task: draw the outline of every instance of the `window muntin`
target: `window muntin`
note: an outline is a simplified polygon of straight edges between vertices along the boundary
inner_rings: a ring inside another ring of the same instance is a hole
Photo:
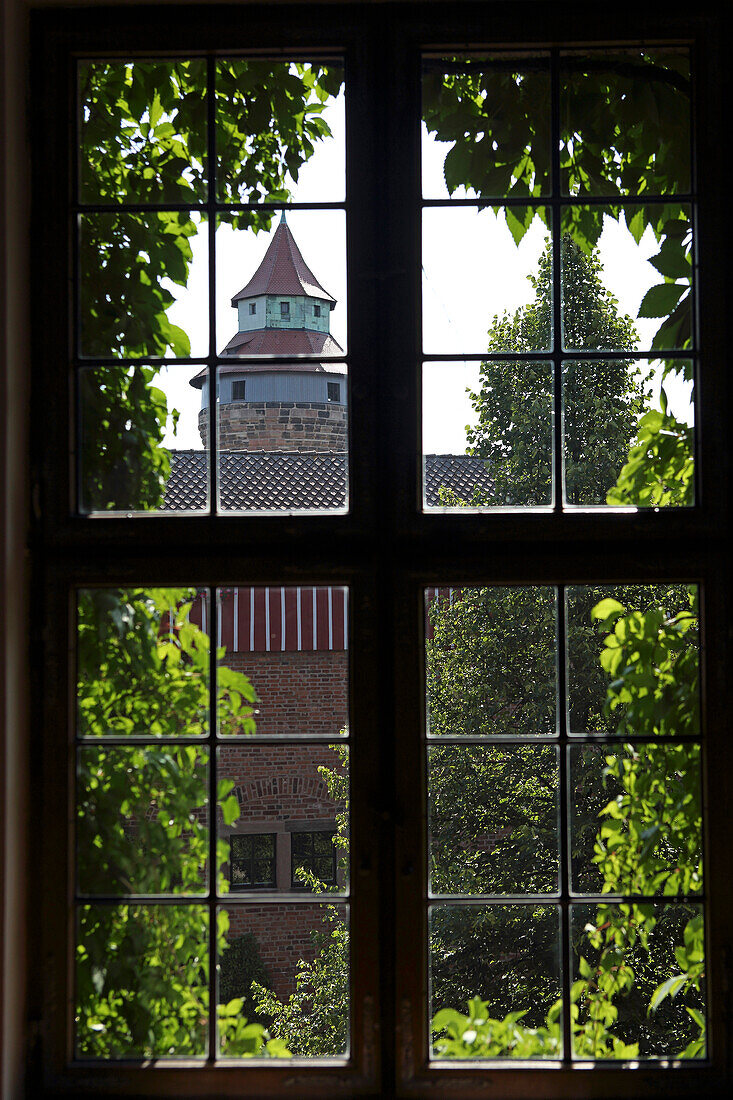
[[[429,824],[427,917],[430,930],[431,1015],[428,1024],[435,1058],[555,1058],[593,1060],[706,1056],[706,1000],[703,890],[699,670],[699,594],[696,586],[647,584],[623,586],[569,586],[556,589],[495,587],[426,590],[426,764]],[[631,1006],[639,999],[650,1005],[647,1022]],[[656,1012],[673,988],[684,996]]]
[[[695,413],[691,383],[697,360],[694,325],[693,237],[694,205],[689,169],[691,94],[689,50],[660,49],[425,57],[423,73],[423,342],[426,376],[423,400],[424,506],[483,509],[553,506],[556,511],[576,507],[680,507],[694,504]],[[436,498],[427,478],[432,456],[461,445],[465,458],[456,474],[459,487]],[[578,468],[596,470],[596,485],[582,486]],[[477,462],[487,464],[486,484],[475,492]],[[478,371],[477,386],[466,393],[461,375]],[[618,128],[617,113],[637,119],[628,133]],[[493,211],[473,196],[504,198]],[[646,480],[639,476],[637,459],[647,458]],[[470,424],[461,441],[460,424]]]
[[[347,508],[348,411],[344,408],[321,425],[318,374],[322,358],[345,358],[346,276],[344,213],[344,72],[338,57],[321,61],[238,58],[210,63],[180,60],[80,62],[78,72],[79,149],[78,206],[72,214],[76,269],[73,402],[76,408],[77,509],[81,514],[159,512],[167,514],[225,509],[259,512],[288,510],[321,511]],[[216,374],[249,371],[255,395],[250,414],[232,408],[227,386],[215,409],[209,400]],[[314,459],[305,480],[278,454],[300,450],[339,455],[330,464]],[[234,456],[264,450],[260,472]],[[332,300],[324,320],[311,306],[314,295]],[[258,281],[257,302],[237,292]],[[229,492],[233,479],[248,486],[245,494]],[[302,125],[293,125],[295,105],[302,107]],[[210,461],[215,442],[220,460]]]
[[[291,883],[294,888],[306,888],[308,881],[308,877],[312,876],[327,886],[335,886],[337,882],[337,870],[336,849],[334,841],[335,832],[319,830],[293,832],[291,838]]]

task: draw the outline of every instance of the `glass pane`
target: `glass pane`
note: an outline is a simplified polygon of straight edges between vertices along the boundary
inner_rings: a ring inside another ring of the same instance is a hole
[[[208,997],[209,919],[206,907],[191,905],[124,905],[86,905],[77,910],[75,1056],[84,1059],[141,1059],[206,1055],[208,1039]]]
[[[260,889],[271,891],[308,890],[314,893],[344,891],[348,889],[349,801],[348,752],[346,745],[308,744],[272,744],[255,746],[231,740],[218,750],[218,788],[222,809],[219,830],[224,876],[219,888],[227,892]]]
[[[564,502],[571,506],[605,505],[643,507],[688,506],[694,503],[694,474],[695,420],[691,378],[692,368],[689,361],[650,362],[646,360],[611,359],[589,362],[565,361],[563,367]]]
[[[548,350],[552,342],[552,312],[550,303],[552,267],[548,235],[549,213],[543,209],[528,207],[495,208],[455,207],[423,210],[423,348],[430,354],[525,352]]]
[[[435,894],[511,894],[555,892],[558,888],[558,799],[559,777],[557,749],[550,746],[495,747],[450,745],[430,748],[428,755],[428,819],[430,834],[430,889]]]
[[[78,889],[84,894],[202,893],[207,887],[208,831],[208,751],[194,747],[160,746],[110,747],[87,747],[78,751],[76,844]]]
[[[430,1011],[434,1058],[507,1058],[560,1057],[562,1050],[559,914],[554,906],[513,905],[454,906],[446,905],[430,907]]]
[[[426,589],[426,700],[429,736],[498,735],[554,736],[556,730],[556,607],[553,587],[506,587]]]
[[[425,508],[489,508],[546,507],[551,504],[553,481],[553,388],[551,363],[493,359],[480,364],[455,362],[426,363],[423,367],[423,459]]]
[[[291,201],[342,201],[345,195],[345,143],[344,74],[339,58],[332,61],[301,61],[237,58],[219,60],[216,71],[217,181],[219,202],[249,203]]]
[[[219,645],[224,649],[219,667],[219,735],[316,736],[337,739],[348,731],[348,590],[343,587],[243,587],[219,588]]]
[[[613,746],[584,745],[570,749],[572,888],[577,893],[680,894],[686,895],[701,891],[703,885],[700,750],[699,745],[653,743]]]
[[[84,368],[78,372],[78,402],[79,420],[78,453],[79,509],[81,513],[119,511],[133,512],[201,510],[207,507],[209,492],[209,454],[201,448],[197,424],[197,398],[188,384],[190,368],[165,366],[160,368],[142,364],[134,367],[112,367]]]
[[[681,349],[691,346],[692,223],[689,205],[671,204],[629,207],[622,211],[613,207],[567,207],[563,210],[561,264],[563,347],[567,350],[612,350]]]
[[[704,929],[702,907],[688,904],[625,904],[615,905],[578,905],[571,907],[571,932],[574,951],[573,998],[576,1011],[573,1028],[573,1057],[582,1059],[701,1058],[706,1056],[705,1027]]]
[[[142,735],[147,737],[198,736],[207,733],[209,701],[209,639],[206,630],[208,596],[191,587],[82,589],[78,592],[77,617],[77,728],[79,737]]]
[[[513,52],[491,56],[427,57],[423,59],[423,111],[422,156],[423,195],[427,198],[482,196],[488,197],[538,195],[550,191],[550,84],[548,55]]]
[[[84,202],[177,203],[206,200],[207,191],[204,167],[207,151],[206,114],[206,64],[204,60],[178,59],[152,62],[80,61],[78,67],[80,201]]]
[[[697,585],[656,584],[652,585],[584,586],[567,588],[568,722],[570,733],[640,736],[700,735],[698,639],[699,621]]]
[[[236,1057],[257,1052],[249,1043],[263,1041],[256,1028],[254,1036],[246,1024],[266,1028],[271,1041],[266,1050],[270,1057],[346,1056],[349,1048],[349,975],[350,963],[348,906],[307,903],[296,905],[274,904],[232,904],[218,911],[219,944],[219,1046],[223,1056]]]
[[[689,50],[685,47],[568,52],[561,58],[561,179],[564,194],[667,194],[690,189],[690,101],[691,91]]]
[[[240,217],[236,226],[230,223],[231,214],[217,223],[217,332],[221,334],[219,351],[224,359],[249,359],[272,356],[311,358],[317,360],[342,356],[347,348],[346,259],[345,215],[341,210],[294,210],[280,212],[264,211]]]
[[[143,358],[203,356],[208,353],[207,239],[203,216],[195,212],[165,212],[140,214],[121,211],[79,216],[80,315],[80,355],[87,357]]]

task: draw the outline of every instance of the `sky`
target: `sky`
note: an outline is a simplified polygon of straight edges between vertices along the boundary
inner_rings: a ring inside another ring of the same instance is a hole
[[[467,207],[426,209],[423,220],[423,332],[425,353],[482,353],[492,317],[530,302],[534,293],[527,277],[535,271],[548,231],[537,218],[517,247],[500,213]],[[465,426],[475,420],[467,390],[478,387],[478,363],[425,364],[423,375],[423,453],[465,453]],[[331,333],[347,351],[345,218],[342,211],[291,211],[286,218],[305,260],[323,286],[338,300],[331,317]],[[618,309],[634,318],[646,290],[661,279],[648,260],[659,249],[649,229],[638,246],[625,226],[607,217],[599,245],[603,282],[618,300]],[[216,340],[220,351],[238,329],[231,298],[248,282],[264,255],[280,216],[276,215],[270,234],[236,230],[225,224],[216,228]],[[342,94],[324,113],[334,136],[320,143],[295,182],[289,182],[295,201],[341,201],[344,197],[344,103]],[[167,283],[177,300],[169,311],[169,318],[189,332],[193,355],[206,355],[208,350],[207,234],[204,229],[193,241],[194,257],[186,289]],[[164,443],[172,448],[200,448],[197,424],[201,393],[188,385],[193,368],[170,365],[162,370],[158,381],[181,414],[176,435],[169,433]],[[423,195],[427,198],[448,198],[441,168],[449,145],[432,140],[423,126]],[[684,419],[690,419],[689,393],[681,383],[666,384],[671,410]],[[659,321],[636,320],[640,348],[648,347]],[[659,377],[652,384],[658,394]]]

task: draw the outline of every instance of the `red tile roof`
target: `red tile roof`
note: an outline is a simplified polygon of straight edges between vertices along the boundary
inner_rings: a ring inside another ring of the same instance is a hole
[[[239,300],[266,294],[277,295],[303,295],[326,300],[335,305],[335,300],[320,284],[306,264],[288,226],[283,217],[260,265],[248,284],[233,297],[231,303],[234,307]]]

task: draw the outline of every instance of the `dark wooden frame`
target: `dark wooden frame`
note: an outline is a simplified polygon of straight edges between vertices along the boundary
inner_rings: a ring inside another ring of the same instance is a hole
[[[277,851],[277,833],[233,833],[229,835],[230,849],[230,891],[246,891],[260,889],[273,889],[277,886],[276,877]],[[272,840],[273,856],[269,857],[272,868],[271,878],[266,882],[260,883],[253,881],[255,877],[252,872],[252,868],[257,857],[254,853],[254,842],[268,836]],[[246,884],[234,884],[234,867],[243,863],[249,864],[250,882]],[[235,842],[247,839],[252,842],[252,854],[248,857],[234,857]]]
[[[35,1040],[29,1052],[29,1093],[37,1095],[117,1095],[466,1096],[494,1091],[503,1096],[724,1095],[731,1075],[732,897],[727,813],[733,746],[726,674],[731,665],[729,380],[725,355],[727,223],[721,147],[729,116],[723,108],[728,20],[705,1],[692,11],[674,3],[656,12],[595,10],[576,3],[437,3],[147,7],[34,12],[33,22],[33,252],[35,294],[32,442],[34,609],[31,667],[36,690],[32,766],[38,809],[32,832],[38,876],[31,888],[30,907],[36,932],[28,976]],[[707,930],[709,958],[710,1060],[703,1064],[622,1072],[619,1066],[576,1067],[431,1065],[427,1061],[425,924],[422,589],[425,584],[569,583],[685,579],[703,585]],[[351,586],[352,844],[352,1044],[349,1062],[278,1065],[79,1065],[70,1061],[71,831],[72,753],[70,749],[74,586],[89,584],[160,583],[226,584],[245,576],[250,583],[345,583]],[[697,61],[696,111],[700,192],[696,239],[703,367],[699,398],[699,502],[693,511],[626,514],[425,515],[421,509],[420,371],[419,50],[515,43],[550,45],[572,42],[675,41],[690,43]],[[348,156],[353,164],[348,192],[350,435],[350,511],[344,515],[288,517],[192,516],[93,519],[72,514],[70,372],[66,341],[71,328],[67,289],[74,268],[67,213],[72,165],[69,130],[74,94],[70,59],[80,55],[276,49],[343,49],[349,70]]]

